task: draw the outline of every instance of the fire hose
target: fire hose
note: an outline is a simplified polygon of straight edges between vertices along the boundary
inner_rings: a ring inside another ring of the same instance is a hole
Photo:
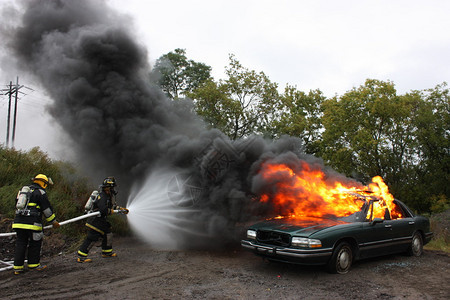
[[[83,215],[67,220],[60,222],[60,226],[64,225],[81,220],[87,218],[99,215],[100,213],[101,212],[98,211],[94,212]],[[0,233],[0,237],[6,237],[16,235],[16,232],[11,232],[7,233]],[[124,211],[122,210],[114,210],[114,213],[124,213]],[[47,225],[49,226],[46,226],[42,229],[50,229],[54,226],[52,225]]]
[[[60,226],[64,225],[84,219],[95,216],[99,215],[101,213],[99,211],[95,212],[94,212],[83,215],[67,220],[60,222]],[[2,267],[1,266],[0,271],[3,271],[8,270],[13,268],[13,261],[4,261],[0,260],[0,264],[2,264],[6,265],[6,267]],[[8,233],[0,233],[0,237],[6,237],[16,235],[16,232],[12,232]],[[114,213],[124,213],[126,212],[122,209],[118,210],[114,210]],[[54,226],[53,225],[49,225],[42,228],[45,229],[50,229]]]
[[[4,261],[0,260],[0,264],[2,264],[6,265],[6,267],[2,267],[0,268],[0,272],[3,271],[9,270],[13,268],[13,261]],[[27,262],[27,260],[26,260],[23,262]]]

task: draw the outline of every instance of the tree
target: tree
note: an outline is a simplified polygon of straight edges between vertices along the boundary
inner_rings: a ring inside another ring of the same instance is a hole
[[[205,122],[209,125],[209,127],[218,129],[225,134],[231,137],[234,134],[232,121],[235,115],[239,115],[240,108],[229,96],[225,85],[218,84],[212,80],[208,80],[204,85],[194,91],[195,92],[188,93],[188,97],[195,99],[195,109],[197,114],[202,117]]]
[[[393,83],[367,79],[364,86],[357,89],[353,89],[339,98],[335,97],[324,102],[324,113],[323,122],[325,129],[323,136],[324,146],[322,156],[339,171],[367,180],[376,175],[380,175],[388,181],[391,186],[400,184],[405,175],[409,173],[414,161],[414,141],[413,137],[414,127],[412,123],[412,113],[417,105],[417,98],[398,97]]]
[[[294,86],[287,85],[284,94],[281,95],[278,110],[279,117],[273,119],[271,123],[272,137],[279,137],[282,135],[287,135],[301,138],[305,147],[305,151],[310,154],[315,154],[318,152],[319,142],[321,139],[322,125],[321,120],[322,114],[322,104],[326,99],[320,90],[311,90],[308,94],[297,90]]]
[[[450,131],[450,93],[446,83],[437,86],[433,89],[426,90],[423,92],[414,92],[422,99],[414,113],[415,138],[417,142],[417,157],[420,162],[416,168],[417,174],[416,181],[412,182],[415,191],[417,196],[415,207],[422,211],[426,210],[430,211],[433,205],[436,205],[439,201],[445,204],[444,206],[449,204],[450,194],[449,178],[450,170],[450,141],[449,137]]]
[[[376,175],[382,175],[394,196],[404,200],[413,208],[423,212],[430,212],[433,207],[447,207],[449,196],[449,183],[450,155],[449,134],[450,130],[449,109],[449,92],[445,84],[424,92],[416,91],[402,95],[397,95],[393,83],[367,79],[364,86],[353,89],[342,96],[326,100],[323,105],[324,112],[323,121],[324,126],[322,156],[329,164],[339,171],[365,181]]]
[[[170,52],[157,59],[151,75],[155,78],[156,82],[167,95],[172,99],[177,99],[196,89],[209,79],[211,79],[211,67],[203,63],[196,62],[192,60],[187,60],[185,49],[175,49],[174,52]]]
[[[225,72],[228,78],[217,82],[209,81],[208,83],[188,94],[196,102],[196,111],[200,115],[213,127],[220,129],[232,139],[237,139],[248,136],[252,134],[264,134],[268,132],[271,121],[275,117],[277,104],[279,97],[276,83],[272,83],[266,75],[262,72],[258,73],[252,70],[246,69],[237,61],[233,55],[229,56],[230,63]]]

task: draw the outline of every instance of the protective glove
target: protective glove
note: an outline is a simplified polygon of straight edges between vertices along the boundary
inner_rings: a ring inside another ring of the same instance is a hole
[[[118,206],[117,209],[117,211],[118,209],[120,213],[124,214],[128,214],[129,212],[130,211],[126,208]]]
[[[52,223],[52,227],[55,229],[59,228],[60,226],[59,221],[58,223],[55,219]]]

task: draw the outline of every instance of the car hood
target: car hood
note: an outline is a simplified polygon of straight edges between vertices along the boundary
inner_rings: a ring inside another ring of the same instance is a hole
[[[308,236],[318,231],[331,227],[349,223],[339,220],[320,218],[304,217],[302,218],[291,218],[273,219],[258,223],[251,226],[251,229],[270,231],[279,231],[287,233],[294,235],[299,235]]]

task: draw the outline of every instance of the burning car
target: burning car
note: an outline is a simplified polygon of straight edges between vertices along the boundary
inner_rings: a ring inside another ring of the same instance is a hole
[[[241,245],[257,254],[270,260],[313,265],[327,265],[329,272],[343,274],[348,272],[354,260],[396,253],[404,252],[412,256],[420,256],[423,251],[423,245],[431,240],[430,224],[427,218],[415,215],[405,204],[398,200],[392,201],[397,215],[390,213],[389,209],[385,208],[385,214],[382,218],[374,217],[374,206],[378,206],[381,200],[374,197],[369,197],[370,199],[365,200],[361,210],[349,216],[336,218],[328,217],[279,217],[252,225],[247,231],[247,238],[241,241]],[[399,213],[402,217],[396,217]]]
[[[412,256],[420,256],[423,252],[423,246],[431,240],[430,224],[427,218],[416,215],[402,202],[395,199],[388,191],[387,187],[379,176],[372,178],[373,183],[368,186],[357,186],[353,182],[344,186],[341,182],[326,180],[325,174],[304,167],[295,171],[284,165],[271,164],[261,169],[261,175],[270,188],[261,194],[259,201],[269,204],[279,215],[253,225],[248,228],[246,238],[240,242],[242,246],[258,255],[270,260],[311,265],[326,265],[330,272],[344,274],[348,272],[353,261],[371,257],[404,252]]]

